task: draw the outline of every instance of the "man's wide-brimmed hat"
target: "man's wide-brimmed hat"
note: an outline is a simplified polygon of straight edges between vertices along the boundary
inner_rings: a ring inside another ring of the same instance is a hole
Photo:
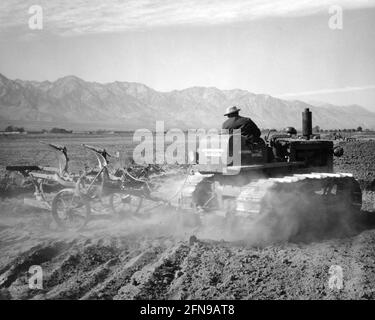
[[[237,108],[237,106],[230,106],[232,107],[228,107],[226,110],[226,113],[223,115],[226,116],[230,114],[235,113],[241,110],[242,109]]]

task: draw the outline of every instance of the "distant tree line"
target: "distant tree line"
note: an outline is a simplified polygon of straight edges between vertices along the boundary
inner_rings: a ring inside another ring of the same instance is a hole
[[[353,129],[345,129],[347,128],[341,129],[320,129],[320,127],[319,126],[315,126],[313,129],[313,132],[326,132],[324,133],[333,132],[362,132],[363,130],[361,126],[357,127],[357,129],[351,128]],[[367,128],[366,131],[369,131]]]
[[[5,128],[5,132],[25,132],[25,129],[22,127],[18,127],[10,125]]]
[[[53,128],[48,132],[53,133],[71,133],[74,131],[72,130],[68,130],[61,128]]]
[[[58,133],[60,134],[71,133],[74,131],[72,130],[67,130],[63,128],[59,128],[55,127],[50,130],[42,129],[41,132],[44,133]],[[25,130],[23,127],[18,127],[11,125],[10,125],[6,127],[4,131],[7,132],[18,132],[22,133],[26,131]]]
[[[322,129],[318,126],[312,127],[313,133],[327,133],[332,132],[330,133],[337,132],[357,132],[370,131],[370,129],[368,129],[362,130],[364,129],[360,126],[358,126],[355,130],[354,128],[348,129]],[[266,133],[269,131],[279,131],[275,129],[262,129],[262,133]]]

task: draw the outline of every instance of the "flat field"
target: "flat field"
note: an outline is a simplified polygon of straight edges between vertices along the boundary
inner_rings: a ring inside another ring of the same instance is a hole
[[[286,242],[256,246],[245,241],[229,241],[205,237],[191,238],[192,233],[178,230],[175,210],[160,208],[156,213],[154,219],[146,221],[135,219],[119,221],[96,221],[89,224],[86,229],[78,233],[59,231],[51,227],[51,218],[48,212],[28,207],[23,204],[23,195],[2,194],[0,216],[0,298],[7,299],[215,299],[375,299],[375,234],[374,213],[375,141],[356,141],[342,143],[345,152],[343,157],[335,160],[335,170],[339,172],[352,172],[360,181],[363,190],[365,205],[361,213],[363,220],[342,233],[302,242]],[[54,136],[0,137],[0,165],[17,164],[51,164],[53,153],[39,144],[39,140],[65,144],[71,152],[72,166],[76,171],[90,157],[79,144],[86,143],[106,147],[109,151],[118,150],[126,156],[132,149],[130,135],[89,136],[61,135]],[[28,285],[28,271],[31,265],[41,265],[44,278],[43,289],[30,289]],[[331,266],[340,266],[343,273],[343,289],[333,289],[329,284]]]

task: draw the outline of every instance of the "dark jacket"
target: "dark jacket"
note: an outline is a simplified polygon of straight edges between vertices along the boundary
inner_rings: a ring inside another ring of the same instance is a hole
[[[245,136],[250,139],[257,139],[261,136],[261,132],[255,123],[249,118],[244,117],[240,116],[235,116],[237,117],[231,117],[229,118],[223,123],[222,128],[224,129],[228,129],[231,134],[234,129],[241,129],[241,135]]]

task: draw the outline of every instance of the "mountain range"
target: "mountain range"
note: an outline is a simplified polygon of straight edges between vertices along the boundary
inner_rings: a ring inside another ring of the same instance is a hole
[[[266,94],[255,94],[245,90],[236,89],[230,90],[221,90],[214,87],[195,87],[167,92],[157,91],[143,84],[131,82],[117,82],[107,83],[87,82],[75,76],[66,76],[53,82],[47,81],[40,82],[34,81],[12,80],[0,74],[0,124],[3,126],[7,124],[20,123],[26,128],[33,127],[47,128],[53,126],[77,129],[107,129],[130,130],[141,128],[155,128],[155,120],[165,120],[165,128],[218,128],[224,120],[224,111],[228,106],[237,105],[242,109],[241,114],[250,117],[262,128],[273,128],[277,129],[289,126],[301,128],[301,112],[308,107],[313,113],[313,126],[317,125],[324,129],[337,129],[361,127],[375,129],[375,114],[358,105],[340,106],[320,103],[316,105],[296,100],[292,101],[279,99]]]

